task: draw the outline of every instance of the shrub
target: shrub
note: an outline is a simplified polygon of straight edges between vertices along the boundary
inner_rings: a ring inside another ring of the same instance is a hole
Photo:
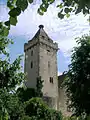
[[[25,114],[30,117],[30,120],[62,120],[62,116],[61,112],[55,110],[49,109],[47,105],[45,104],[41,98],[31,98],[29,101],[25,102]]]

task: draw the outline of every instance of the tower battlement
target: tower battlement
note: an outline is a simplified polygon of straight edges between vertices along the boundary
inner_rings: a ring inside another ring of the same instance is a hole
[[[49,37],[46,33],[43,28],[45,26],[41,25],[40,24],[39,29],[38,31],[32,39],[27,42],[29,43],[25,43],[24,46],[24,51],[25,51],[38,44],[40,44],[38,45],[42,44],[48,47],[52,48],[52,49],[57,51],[58,49],[58,44],[56,42],[52,42],[54,41],[50,38]]]

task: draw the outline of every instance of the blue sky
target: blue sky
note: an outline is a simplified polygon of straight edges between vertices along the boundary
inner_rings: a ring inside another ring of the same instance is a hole
[[[57,0],[57,2],[56,2],[49,7],[47,13],[46,13],[42,16],[40,16],[37,12],[38,6],[39,8],[39,4],[38,0],[34,0],[34,3],[28,6],[27,10],[18,17],[18,24],[14,27],[13,25],[11,28],[9,37],[10,36],[14,41],[14,45],[10,45],[8,48],[8,49],[10,52],[11,60],[14,60],[18,55],[23,54],[24,54],[24,43],[31,39],[37,31],[40,24],[42,24],[44,25],[44,29],[51,39],[52,38],[56,43],[57,41],[60,50],[59,50],[57,55],[58,65],[58,73],[60,74],[68,69],[68,64],[70,64],[70,58],[71,52],[70,52],[75,45],[76,47],[76,43],[74,39],[74,38],[82,35],[83,34],[88,33],[90,29],[88,28],[90,27],[88,22],[87,19],[89,18],[88,15],[84,17],[81,13],[77,15],[72,14],[70,18],[66,18],[62,20],[60,20],[57,16],[58,11],[59,13],[59,9],[56,8],[56,6],[59,2],[61,0]],[[7,20],[8,20],[8,9],[7,9],[5,4],[7,0],[0,0],[0,21]],[[23,65],[23,62],[22,63]]]

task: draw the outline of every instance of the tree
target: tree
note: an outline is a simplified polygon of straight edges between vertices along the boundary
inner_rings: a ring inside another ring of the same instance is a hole
[[[16,94],[16,87],[19,85],[25,80],[25,76],[23,72],[21,72],[21,65],[20,67],[21,56],[18,57],[15,61],[11,63],[10,59],[9,54],[6,50],[7,45],[13,42],[11,40],[7,38],[8,32],[8,27],[7,29],[4,25],[3,27],[3,23],[0,23],[0,120],[6,120],[10,119],[11,120],[15,120],[19,118],[23,113],[23,108],[20,101],[19,100]],[[2,60],[2,56],[4,56],[3,58]],[[17,108],[17,112],[16,110]]]
[[[25,111],[25,115],[23,119],[24,120],[28,120],[26,119],[30,120],[28,119],[33,120],[62,120],[62,116],[61,112],[55,110],[49,109],[47,105],[45,104],[41,98],[36,98],[38,97],[34,98],[31,98],[29,101],[25,102],[25,109],[24,107]]]
[[[42,82],[41,77],[37,77],[37,80],[36,89],[32,88],[23,87],[19,87],[17,90],[17,94],[20,100],[20,101],[25,102],[34,97],[37,97],[42,98],[43,96],[42,90],[43,86],[43,80]]]
[[[42,97],[43,95],[42,90],[43,86],[43,82],[45,81],[41,80],[41,76],[40,76],[38,77],[37,78],[36,91],[36,96],[38,97]]]
[[[80,38],[77,38],[77,42],[78,46],[74,48],[73,53],[71,59],[71,64],[69,66],[69,71],[67,73],[67,78],[64,82],[65,87],[69,102],[69,108],[71,108],[75,115],[80,116],[78,115],[82,115],[84,114],[88,116],[89,114],[90,116],[90,106],[89,108],[90,104],[90,35],[85,35]]]
[[[88,0],[62,0],[62,2],[60,2],[60,5],[56,6],[60,8],[60,12],[58,13],[58,17],[62,18],[60,19],[64,18],[64,16],[68,17],[71,15],[68,13],[75,12],[73,13],[77,14],[81,12],[83,12],[83,14],[90,14],[90,1]],[[23,11],[28,7],[28,3],[32,4],[31,3],[34,1],[32,0],[22,0],[24,1],[20,0],[8,0],[7,5],[8,6],[10,10],[9,14],[10,16],[9,20],[9,24],[16,25],[17,20],[17,16],[21,14],[21,11]],[[55,0],[42,0],[42,3],[39,8],[38,11],[39,14],[42,15],[44,14],[44,11],[45,13],[50,5],[51,4],[55,2]]]
[[[26,88],[22,87],[17,89],[17,94],[19,98],[20,101],[25,102],[32,98],[32,97],[36,97],[36,92],[34,88]]]
[[[63,1],[59,3],[61,4],[57,5],[58,8],[60,8],[60,12],[58,13],[58,17],[62,19],[64,18],[65,15],[67,18],[71,15],[69,14],[72,13],[72,12],[76,14],[80,13],[81,11],[84,15],[89,14],[90,14],[90,1],[88,0],[60,0]],[[54,3],[56,1],[54,0],[42,0],[42,5],[41,3],[39,10],[38,8],[38,13],[42,15],[45,13],[43,12],[46,12],[50,4]]]

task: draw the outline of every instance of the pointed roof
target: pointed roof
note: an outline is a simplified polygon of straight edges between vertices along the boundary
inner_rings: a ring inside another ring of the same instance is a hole
[[[27,42],[29,43],[25,43],[24,47],[24,51],[35,45],[37,42],[41,42],[46,45],[56,50],[58,50],[58,45],[55,41],[54,43],[53,41],[47,34],[44,30],[43,28],[45,27],[43,25],[39,25],[39,29],[35,35],[32,39]],[[49,43],[50,43],[50,44],[49,45]]]
[[[45,39],[50,39],[51,40],[47,34],[44,30],[43,28],[45,27],[43,25],[39,25],[39,29],[35,35],[34,37],[38,37],[41,36],[47,38]]]

